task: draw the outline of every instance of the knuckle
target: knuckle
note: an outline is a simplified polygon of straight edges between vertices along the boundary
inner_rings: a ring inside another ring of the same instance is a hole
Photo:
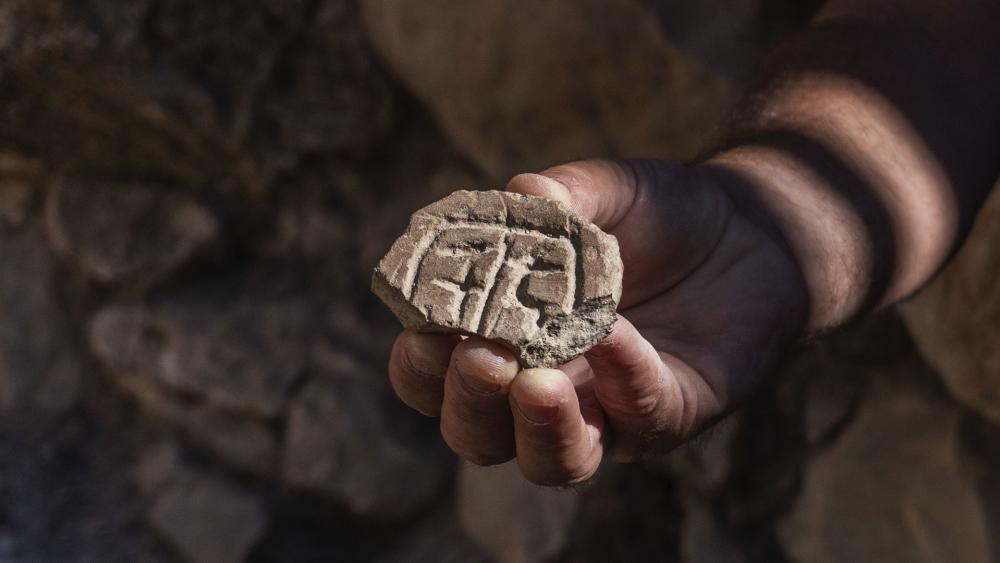
[[[658,394],[654,392],[630,392],[626,391],[612,396],[603,398],[602,404],[613,417],[620,420],[635,423],[646,423],[656,415],[661,403]]]

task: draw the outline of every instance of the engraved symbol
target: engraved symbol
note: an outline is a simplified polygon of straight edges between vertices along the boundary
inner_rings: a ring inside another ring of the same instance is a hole
[[[412,304],[426,314],[430,322],[437,325],[450,326],[486,337],[512,342],[531,340],[547,318],[554,315],[571,313],[575,297],[575,268],[576,252],[567,237],[556,237],[534,232],[514,232],[502,227],[451,224],[439,233],[420,261],[409,298]]]
[[[501,192],[459,192],[415,213],[407,233],[399,239],[377,268],[372,287],[408,327],[475,334],[501,342],[517,351],[525,365],[551,365],[580,353],[609,332],[620,292],[621,266],[615,239],[577,218],[556,202]]]

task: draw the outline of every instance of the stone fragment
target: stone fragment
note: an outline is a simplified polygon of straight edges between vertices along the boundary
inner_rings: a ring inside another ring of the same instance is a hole
[[[236,470],[261,476],[272,477],[277,458],[278,446],[276,436],[266,423],[256,418],[215,408],[188,395],[178,394],[148,378],[131,376],[115,378],[116,383],[133,397],[146,415],[169,424],[180,431],[189,444],[209,454],[215,459]]]
[[[887,371],[867,374],[872,388],[863,401],[856,418],[831,447],[814,458],[806,471],[802,492],[793,510],[778,524],[779,537],[793,560],[821,563],[850,561],[909,562],[943,563],[953,561],[976,563],[992,561],[983,499],[977,490],[975,475],[964,459],[960,445],[960,409],[920,386],[913,377],[922,367],[911,361]]]
[[[563,553],[570,539],[570,531],[577,514],[580,497],[569,492],[536,486],[525,479],[514,461],[500,466],[485,468],[464,464],[459,469],[456,497],[458,518],[463,530],[474,540],[498,563],[526,563],[548,561]]]
[[[265,423],[255,418],[232,413],[206,405],[191,408],[178,418],[179,424],[192,445],[211,452],[217,459],[236,469],[257,475],[272,477],[278,457],[278,446],[276,433]]]
[[[244,295],[234,299],[174,296],[151,306],[112,305],[98,311],[91,323],[89,333],[91,349],[116,384],[131,395],[145,414],[163,421],[181,431],[186,443],[207,453],[232,469],[273,478],[279,457],[278,435],[271,424],[281,419],[293,388],[306,370],[310,346],[307,337],[312,315],[308,301],[290,299],[256,300]]]
[[[89,277],[101,283],[113,283],[123,281],[156,282],[182,266],[217,238],[218,226],[215,218],[191,198],[175,193],[142,185],[110,185],[69,182],[61,182],[55,186],[47,201],[46,220],[49,238],[53,245],[66,259],[75,263]]]
[[[516,352],[524,367],[557,366],[579,355],[609,334],[616,319],[615,311],[621,294],[622,265],[616,239],[576,216],[558,202],[500,191],[459,191],[414,213],[406,233],[398,239],[376,268],[372,288],[406,327],[424,331],[473,333],[500,343]]]
[[[554,0],[545,2],[430,0],[416,3],[387,0],[365,0],[361,3],[365,26],[373,44],[390,69],[429,107],[455,146],[494,178],[505,178],[522,171],[542,168],[590,154],[652,154],[684,159],[701,149],[732,96],[732,84],[674,46],[664,35],[654,16],[637,2],[626,0]]]
[[[258,500],[250,494],[217,477],[191,472],[168,486],[149,509],[148,520],[153,529],[188,562],[240,563],[246,560],[252,548],[262,535],[266,524],[266,515]]]
[[[298,491],[322,495],[347,506],[350,511],[360,516],[381,519],[397,518],[410,514],[433,499],[448,477],[452,457],[426,441],[399,433],[413,422],[392,419],[396,402],[383,401],[375,376],[355,362],[342,356],[326,358],[327,369],[307,382],[291,403],[285,425],[284,450],[281,465],[283,481]],[[398,415],[411,416],[405,409],[399,408]]]
[[[958,254],[936,279],[911,300],[898,307],[921,353],[940,374],[951,393],[961,401],[995,423],[1000,423],[1000,325],[1000,282],[997,275],[1000,268],[1000,187],[996,187],[982,209],[969,236]]]
[[[305,367],[307,347],[306,339],[311,312],[308,302],[291,300],[259,301],[243,297],[231,303],[212,303],[207,300],[175,298],[153,307],[127,306],[110,306],[100,311],[91,323],[90,340],[93,351],[116,379],[124,383],[133,378],[151,381],[158,386],[196,398],[221,409],[263,418],[274,418],[283,410],[290,389]]]

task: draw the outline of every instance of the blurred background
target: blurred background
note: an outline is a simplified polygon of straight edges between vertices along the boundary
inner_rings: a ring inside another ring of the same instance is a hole
[[[1000,524],[1000,289],[997,222],[982,222],[954,264],[916,300],[807,346],[747,408],[667,458],[640,465],[606,465],[593,483],[577,491],[544,490],[527,485],[512,466],[479,470],[462,464],[443,446],[435,422],[407,411],[388,390],[384,364],[399,324],[368,290],[371,270],[416,209],[456,189],[500,187],[511,174],[586,156],[692,157],[712,139],[714,127],[769,48],[807,24],[819,0],[564,0],[400,1],[384,0],[0,0],[0,562],[139,561],[196,562],[419,561],[996,562]]]

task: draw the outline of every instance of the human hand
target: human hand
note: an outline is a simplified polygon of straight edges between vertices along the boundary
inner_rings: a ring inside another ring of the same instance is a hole
[[[690,168],[665,161],[624,161],[591,160],[560,166],[538,174],[522,174],[510,180],[507,190],[564,201],[572,210],[618,238],[625,270],[619,317],[611,334],[583,356],[557,369],[520,369],[512,352],[482,338],[403,332],[394,344],[388,371],[398,397],[425,415],[441,417],[441,432],[448,445],[461,456],[480,465],[498,464],[516,457],[524,476],[541,485],[569,485],[590,479],[604,457],[624,462],[671,450],[731,410],[770,373],[785,350],[800,336],[809,304],[799,270],[787,251],[738,208],[709,168]]]

